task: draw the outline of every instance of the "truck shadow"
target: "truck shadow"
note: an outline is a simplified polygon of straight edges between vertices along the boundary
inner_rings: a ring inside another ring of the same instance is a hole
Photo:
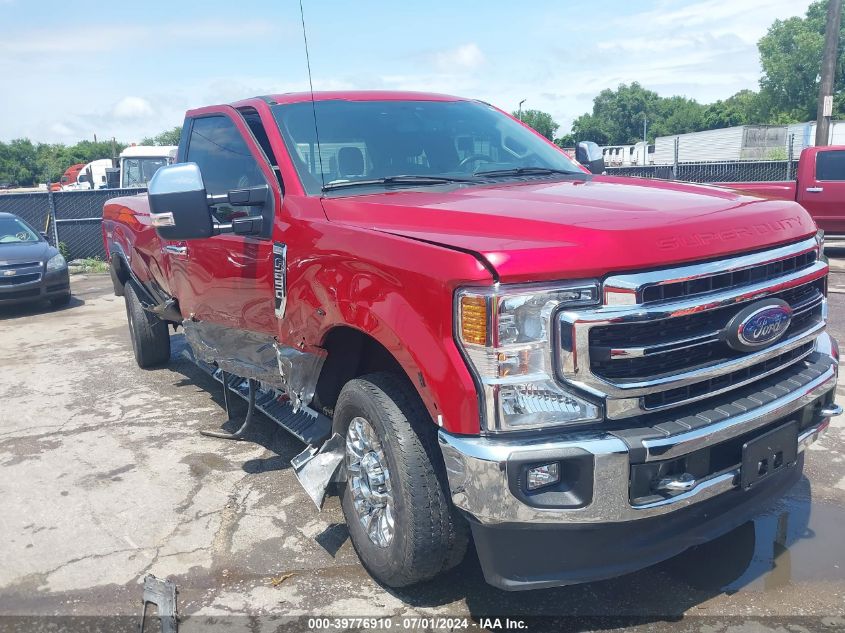
[[[618,578],[573,586],[524,592],[505,592],[486,585],[478,559],[471,547],[466,559],[460,566],[433,581],[409,589],[387,590],[411,606],[430,607],[464,601],[473,619],[502,617],[519,618],[549,630],[573,630],[585,626],[598,630],[645,623],[680,620],[688,611],[717,596],[742,592],[773,593],[792,582],[795,568],[799,568],[797,575],[814,577],[813,568],[815,556],[794,557],[792,550],[797,543],[818,536],[810,527],[811,504],[810,483],[806,476],[792,489],[787,497],[761,515],[713,541],[694,547],[662,563]],[[838,531],[837,524],[825,516],[817,522]],[[828,554],[818,557],[827,561],[828,568],[835,567]],[[813,552],[826,548],[821,543],[814,543]],[[832,548],[837,537],[831,536]]]
[[[232,419],[226,420],[222,385],[186,357],[187,344],[181,332],[171,336],[171,359],[166,369],[180,375],[174,386],[202,390],[208,393],[213,403],[219,407],[219,411],[209,416],[203,430],[233,432],[241,426],[247,410],[247,403],[242,399],[233,395],[230,399]],[[246,473],[254,474],[291,468],[290,460],[304,449],[304,445],[273,421],[257,411],[251,425],[240,441],[261,446],[274,454],[272,456],[248,460],[241,465]],[[204,441],[212,443],[216,442],[224,444],[233,440],[203,437]]]

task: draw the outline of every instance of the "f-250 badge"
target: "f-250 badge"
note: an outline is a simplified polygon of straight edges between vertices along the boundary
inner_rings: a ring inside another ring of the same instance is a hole
[[[285,312],[287,295],[286,286],[286,244],[278,243],[274,243],[273,248],[273,267],[274,289],[274,304],[275,314],[277,318],[283,318]]]

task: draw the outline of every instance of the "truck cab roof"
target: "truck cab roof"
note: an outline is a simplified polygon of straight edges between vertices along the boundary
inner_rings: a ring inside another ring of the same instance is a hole
[[[313,98],[316,101],[340,100],[351,101],[468,101],[471,99],[450,95],[437,93],[409,91],[361,90],[354,91],[331,91],[301,92],[282,93],[258,96],[229,104],[236,108],[248,105],[257,98],[271,105],[299,103],[309,101]],[[189,110],[188,116],[192,115]]]

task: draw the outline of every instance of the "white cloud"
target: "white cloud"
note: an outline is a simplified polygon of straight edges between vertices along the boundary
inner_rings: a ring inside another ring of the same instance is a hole
[[[154,116],[155,112],[153,107],[149,101],[143,98],[134,96],[127,96],[116,103],[112,109],[112,116],[120,120],[127,120],[147,118]]]
[[[476,43],[467,43],[452,49],[441,51],[436,53],[432,56],[435,66],[442,71],[469,70],[475,69],[483,64],[485,60],[485,55]]]

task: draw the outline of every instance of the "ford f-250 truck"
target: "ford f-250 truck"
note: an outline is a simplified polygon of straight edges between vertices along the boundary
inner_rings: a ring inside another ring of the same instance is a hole
[[[845,238],[845,146],[806,147],[800,155],[795,181],[764,182],[748,182],[724,185],[743,193],[770,198],[795,200],[807,210],[820,229],[824,231],[828,239],[839,242]]]
[[[387,585],[401,586],[428,579],[461,561],[471,535],[487,581],[506,590],[546,587],[615,576],[658,562],[740,525],[801,478],[805,449],[842,410],[834,402],[839,348],[826,332],[828,267],[817,228],[796,202],[760,199],[717,188],[593,175],[523,124],[486,103],[440,95],[385,91],[271,95],[187,112],[176,164],[158,170],[146,195],[109,200],[102,224],[116,293],[124,296],[135,357],[142,368],[170,359],[169,325],[182,328],[197,363],[250,402],[249,411],[261,410],[309,445],[292,465],[318,506],[331,482],[336,482],[353,544],[368,571]],[[577,159],[601,173],[595,146],[583,144]]]

